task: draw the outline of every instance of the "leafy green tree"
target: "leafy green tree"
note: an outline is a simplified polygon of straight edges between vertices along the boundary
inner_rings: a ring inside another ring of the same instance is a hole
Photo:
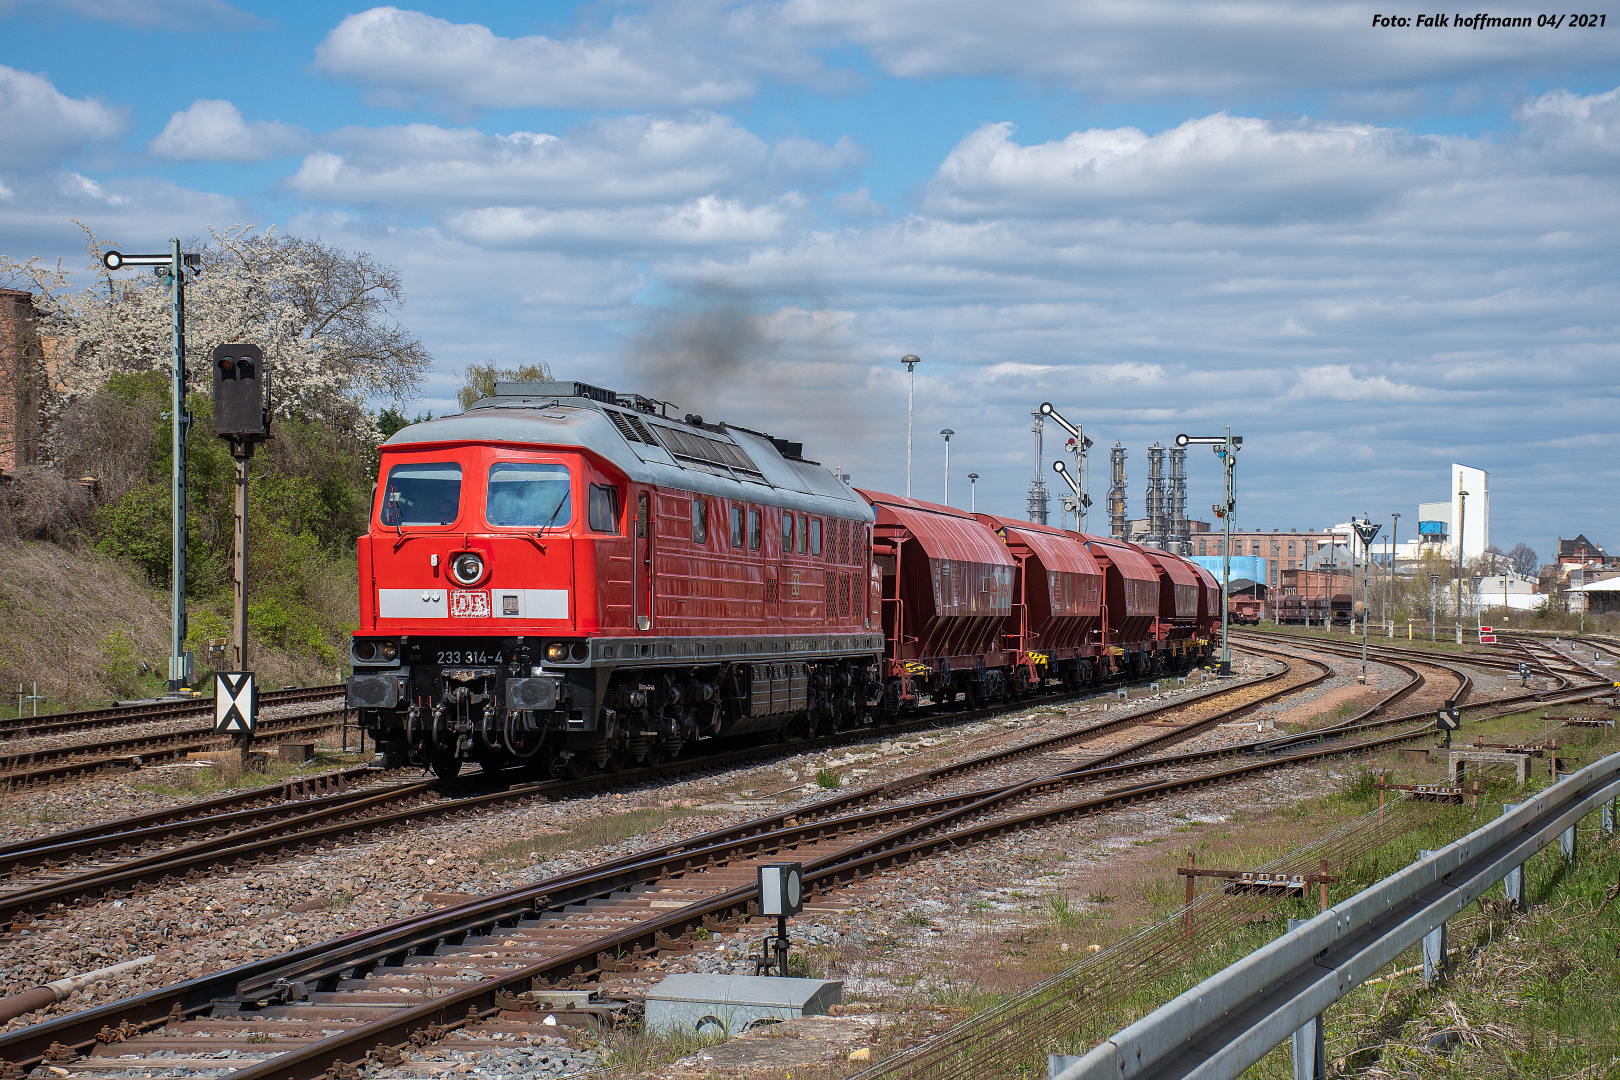
[[[482,398],[494,396],[497,382],[505,381],[522,382],[550,381],[553,377],[549,364],[542,362],[506,369],[498,369],[492,359],[482,364],[471,364],[464,371],[465,384],[458,392],[458,401],[464,411]]]

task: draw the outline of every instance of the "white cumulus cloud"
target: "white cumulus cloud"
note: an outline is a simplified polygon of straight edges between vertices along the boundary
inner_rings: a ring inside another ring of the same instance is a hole
[[[379,6],[347,17],[317,46],[315,69],[336,78],[354,81],[383,92],[401,102],[421,97],[471,108],[542,106],[569,108],[622,108],[711,106],[741,100],[753,94],[754,83],[741,73],[706,64],[680,41],[662,40],[645,23],[621,19],[606,36],[560,40],[538,35],[507,39],[476,23],[455,23],[419,12]]]
[[[253,162],[295,153],[307,146],[310,139],[301,128],[276,121],[246,121],[237,107],[230,101],[199,99],[184,111],[174,113],[160,134],[148,143],[148,150],[155,156],[176,161],[220,161]]]
[[[450,129],[424,124],[338,131],[327,140],[330,149],[309,156],[288,183],[295,190],[312,199],[426,205],[538,204],[600,207],[695,198],[711,194],[741,194],[768,199],[786,187],[821,188],[837,182],[867,160],[865,152],[846,138],[831,147],[796,137],[771,145],[724,116],[705,113],[678,118],[638,116],[609,119],[587,124],[562,136],[527,132],[491,135],[472,129]]]
[[[40,168],[51,168],[88,146],[117,138],[126,127],[126,112],[90,98],[74,99],[60,93],[46,76],[0,65],[0,171],[10,174]]]
[[[1104,217],[1116,214],[1153,219],[1266,220],[1336,217],[1358,212],[1417,183],[1455,174],[1454,156],[1474,149],[1466,140],[1409,136],[1387,128],[1345,123],[1285,123],[1219,113],[1190,120],[1152,137],[1135,128],[1097,129],[1073,133],[1062,140],[1026,147],[1013,141],[1010,123],[986,124],[955,147],[940,167],[928,189],[928,210],[946,217],[1061,214]]]

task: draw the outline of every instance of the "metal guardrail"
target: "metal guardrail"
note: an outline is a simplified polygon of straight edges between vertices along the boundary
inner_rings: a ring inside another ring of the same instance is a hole
[[[1300,1030],[1314,1024],[1319,1034],[1321,1013],[1503,880],[1519,871],[1530,857],[1571,831],[1582,818],[1620,797],[1620,753],[1600,760],[1525,801],[1493,821],[1289,931],[1101,1043],[1057,1074],[1057,1080],[1162,1080],[1184,1077],[1212,1080],[1234,1078]],[[1308,1060],[1296,1061],[1295,1076],[1321,1076]],[[1613,829],[1615,815],[1610,807],[1603,823]]]

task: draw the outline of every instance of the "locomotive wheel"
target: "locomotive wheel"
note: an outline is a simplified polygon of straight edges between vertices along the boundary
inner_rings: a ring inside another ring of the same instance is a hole
[[[560,766],[561,775],[572,780],[581,780],[589,773],[589,765],[582,757],[576,755]]]
[[[432,770],[439,779],[448,781],[455,778],[460,772],[463,762],[452,754],[442,753],[437,753],[430,759],[430,766]]]

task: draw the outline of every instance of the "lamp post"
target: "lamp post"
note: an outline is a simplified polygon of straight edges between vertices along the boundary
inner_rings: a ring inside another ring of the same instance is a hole
[[[956,433],[951,429],[947,428],[940,431],[945,441],[945,468],[944,505],[950,505],[949,487],[950,477],[950,438]]]
[[[125,255],[115,250],[104,252],[103,265],[110,271],[132,266],[151,266],[172,290],[173,330],[172,338],[171,403],[172,429],[171,500],[172,504],[171,643],[167,689],[175,692],[191,680],[191,655],[185,651],[187,620],[185,607],[187,534],[187,500],[186,439],[192,419],[187,409],[188,390],[185,357],[185,322],[184,271],[189,268],[195,276],[201,269],[201,255],[182,252],[180,240],[171,239],[171,252],[160,255]]]
[[[980,475],[975,472],[967,474],[970,482],[970,512],[976,513],[976,482]]]
[[[1223,520],[1223,569],[1221,585],[1221,620],[1222,640],[1218,677],[1230,677],[1232,673],[1228,635],[1228,604],[1230,573],[1232,514],[1235,508],[1235,470],[1236,454],[1242,447],[1242,436],[1232,436],[1228,425],[1223,436],[1197,437],[1180,434],[1176,435],[1175,444],[1183,448],[1192,444],[1212,445],[1212,451],[1224,461],[1224,503],[1212,505],[1212,509]]]
[[[916,365],[921,362],[919,357],[914,354],[907,354],[901,358],[901,363],[906,366],[908,374],[908,404],[906,496],[910,499],[912,492],[913,432],[914,400],[914,370]]]
[[[1360,682],[1365,685],[1367,677],[1368,621],[1368,589],[1370,573],[1370,545],[1380,529],[1380,525],[1371,523],[1364,511],[1362,520],[1358,523],[1352,516],[1351,525],[1363,544],[1363,567],[1364,571],[1362,625],[1363,634],[1361,672]]]
[[[1398,556],[1398,546],[1396,540],[1398,533],[1398,522],[1400,513],[1392,513],[1392,530],[1389,540],[1390,557],[1389,562],[1386,595],[1386,617],[1389,637],[1393,637],[1393,607],[1394,594],[1393,581],[1396,570],[1396,563]]]
[[[1462,642],[1462,570],[1464,558],[1464,529],[1466,517],[1466,499],[1469,493],[1459,489],[1459,509],[1457,535],[1456,592],[1456,616],[1455,620],[1456,642],[1459,646]]]

